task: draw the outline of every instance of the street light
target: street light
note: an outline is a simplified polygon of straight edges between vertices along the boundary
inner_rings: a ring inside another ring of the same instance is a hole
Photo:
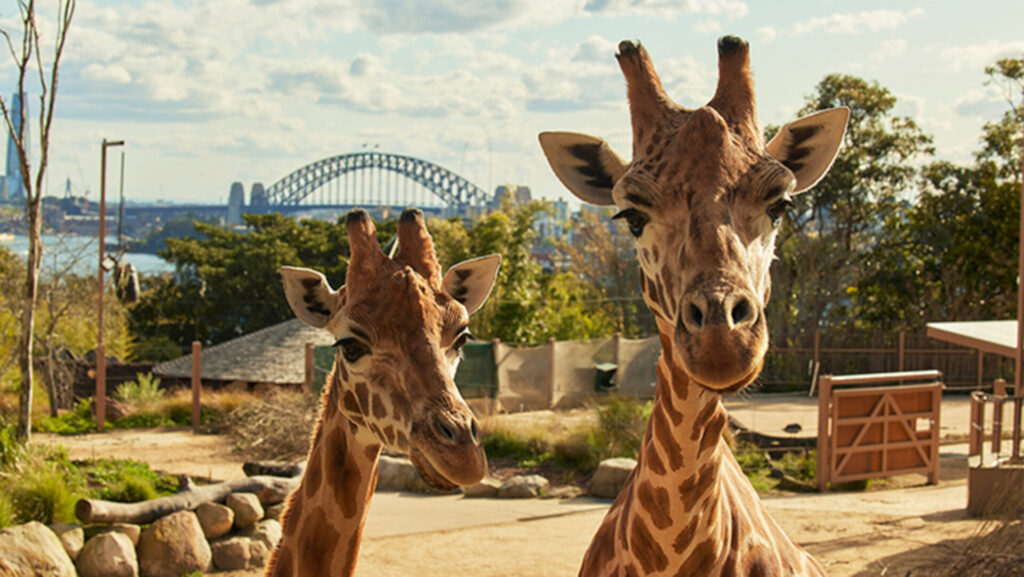
[[[96,354],[96,385],[95,400],[97,427],[99,432],[104,431],[105,417],[106,381],[105,347],[103,339],[104,327],[104,308],[103,304],[104,286],[104,267],[109,264],[105,262],[105,227],[106,209],[105,194],[107,147],[124,146],[124,140],[110,141],[103,139],[101,149],[101,173],[99,219],[98,302],[98,332]]]

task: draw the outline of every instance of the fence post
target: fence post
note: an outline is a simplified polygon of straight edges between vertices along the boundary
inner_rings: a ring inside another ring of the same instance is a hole
[[[983,386],[984,382],[984,352],[980,350],[977,350],[978,356],[977,383],[978,381],[977,390],[981,390]]]
[[[1003,403],[1006,395],[1006,381],[1003,379],[996,379],[994,383],[993,406],[992,441],[991,449],[993,454],[997,460],[1001,448],[1002,432],[1001,428],[1002,422]]]
[[[309,392],[311,395],[313,391],[314,375],[314,344],[308,341],[305,345],[305,361],[304,384],[304,392]]]
[[[192,346],[192,376],[191,380],[192,392],[192,429],[194,434],[199,433],[201,411],[200,402],[201,380],[202,350],[202,344],[198,341],[193,341]]]
[[[816,367],[820,367],[820,333],[817,329],[814,331],[813,354],[813,361]]]
[[[829,441],[829,418],[831,410],[831,397],[832,379],[831,374],[819,377],[818,388],[819,399],[818,404],[817,458],[817,478],[819,491],[823,492],[827,490],[829,479],[829,472],[830,468],[828,447]]]
[[[95,374],[96,378],[95,403],[95,416],[97,423],[97,431],[103,433],[105,424],[106,384],[105,346],[101,342],[96,349],[96,370]]]
[[[556,369],[556,342],[554,338],[549,338],[548,343],[549,360],[548,383],[548,408],[553,409],[555,405],[555,391]]]
[[[900,330],[898,337],[898,372],[904,372],[905,362],[905,330]]]
[[[983,398],[980,393],[973,393],[970,397],[970,415],[969,438],[969,456],[981,455],[983,451],[983,431],[984,407]]]
[[[617,366],[620,362],[621,356],[621,346],[622,336],[621,332],[617,332],[613,334],[614,352],[613,350],[614,357],[613,361]]]

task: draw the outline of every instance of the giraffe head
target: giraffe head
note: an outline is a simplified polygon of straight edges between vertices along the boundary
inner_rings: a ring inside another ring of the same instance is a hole
[[[479,425],[453,383],[461,348],[469,337],[469,315],[482,305],[493,286],[501,259],[496,254],[455,264],[443,277],[420,210],[406,209],[398,224],[398,252],[393,259],[383,253],[376,239],[374,226],[367,212],[357,209],[346,217],[351,252],[345,285],[334,291],[320,272],[284,266],[282,273],[287,300],[298,318],[313,326],[329,330],[336,339],[335,377],[329,393],[341,412],[355,426],[369,430],[384,447],[409,454],[424,480],[440,490],[478,482],[486,472],[486,459],[480,441]]]
[[[760,372],[769,343],[764,312],[770,293],[770,268],[777,229],[784,213],[792,204],[792,196],[813,186],[829,169],[843,139],[849,112],[845,107],[816,113],[788,124],[766,145],[758,127],[747,42],[726,36],[718,41],[719,77],[716,93],[707,105],[692,110],[674,103],[667,95],[644,47],[629,41],[621,42],[616,56],[626,80],[633,132],[632,160],[625,161],[602,139],[574,133],[548,132],[540,134],[540,143],[556,175],[579,198],[594,205],[615,205],[637,243],[645,301],[656,317],[662,333],[671,336],[673,358],[696,383],[718,392],[737,391],[753,381]]]

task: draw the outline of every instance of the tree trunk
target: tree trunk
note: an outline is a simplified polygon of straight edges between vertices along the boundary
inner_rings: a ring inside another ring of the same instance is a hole
[[[18,344],[19,350],[20,385],[18,422],[16,434],[19,438],[28,441],[31,433],[31,416],[34,379],[33,370],[33,354],[35,307],[37,297],[39,273],[41,264],[41,218],[40,207],[41,199],[31,199],[31,190],[25,190],[28,197],[26,204],[29,221],[29,246],[27,258],[27,275],[25,283],[24,304],[20,339]]]
[[[76,516],[83,523],[119,523],[148,524],[164,516],[177,511],[194,509],[204,502],[214,502],[222,500],[232,493],[245,492],[257,494],[261,503],[266,506],[282,502],[292,490],[298,487],[302,477],[289,478],[266,476],[255,476],[204,486],[196,486],[187,481],[185,489],[179,493],[165,497],[136,503],[122,503],[93,499],[81,499],[76,504]]]

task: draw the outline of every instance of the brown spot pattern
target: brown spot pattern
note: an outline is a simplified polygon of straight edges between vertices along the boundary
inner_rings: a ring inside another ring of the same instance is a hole
[[[682,449],[674,437],[662,410],[655,410],[652,415],[652,434],[654,438],[661,446],[668,460],[668,464],[671,470],[678,470],[682,468],[684,464]]]
[[[661,547],[653,536],[641,517],[634,516],[631,523],[630,546],[633,556],[640,564],[645,574],[650,574],[656,571],[663,571],[668,566],[668,559]]]
[[[327,575],[330,569],[331,552],[337,544],[340,534],[334,527],[328,524],[325,512],[321,507],[311,512],[302,529],[299,540],[300,551],[297,557],[302,564],[297,568],[302,575]]]
[[[637,486],[637,497],[640,504],[648,513],[655,528],[663,530],[669,527],[672,523],[672,519],[670,514],[671,506],[669,493],[664,487],[654,487],[649,481],[644,481]]]

